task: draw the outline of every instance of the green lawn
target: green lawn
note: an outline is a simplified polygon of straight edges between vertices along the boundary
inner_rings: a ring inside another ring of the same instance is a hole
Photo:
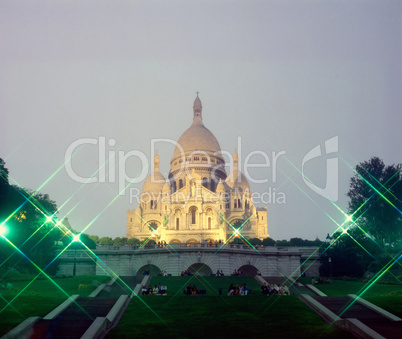
[[[17,294],[21,292],[24,295],[34,295],[46,297],[65,298],[74,294],[79,294],[82,296],[87,296],[90,292],[96,288],[96,286],[109,280],[110,278],[106,276],[75,276],[77,277],[72,277],[48,280],[50,279],[43,280],[27,281],[12,282],[12,288],[2,293],[11,294]]]
[[[377,283],[370,285],[368,282],[340,280],[332,280],[332,284],[319,284],[313,285],[329,296],[344,296],[348,294],[354,294],[359,295],[364,298],[388,296],[397,295],[402,296],[402,285],[388,284]],[[298,280],[304,284],[311,284],[311,278],[302,278]]]
[[[0,337],[29,317],[34,316],[44,316],[64,301],[67,298],[45,298],[42,296],[20,296],[14,300],[11,304],[7,306],[7,302],[11,300],[13,296],[6,296],[0,295]]]
[[[133,298],[117,327],[108,334],[107,338],[132,338],[136,337],[147,338],[155,337],[170,338],[197,338],[214,337],[259,338],[263,337],[306,338],[316,337],[331,338],[354,338],[350,334],[329,325],[297,298],[289,296],[284,297],[220,296],[192,296],[186,297],[164,296],[147,296],[140,298]]]
[[[106,282],[110,278],[105,276],[78,276],[74,277],[56,279],[49,281],[48,279],[44,280],[24,281],[12,282],[12,287],[4,289],[0,289],[0,336],[6,333],[22,321],[31,316],[43,316],[45,315],[73,294],[79,294],[86,297],[96,286],[96,284]],[[85,286],[79,288],[80,284]]]
[[[226,295],[229,287],[231,283],[239,285],[245,283],[252,292],[252,295],[261,295],[260,286],[254,278],[248,277],[233,277],[229,276],[219,277],[210,276],[206,277],[196,276],[189,276],[187,277],[154,277],[151,282],[152,286],[159,283],[168,287],[168,295],[186,296],[182,293],[188,284],[196,285],[197,289],[206,290],[206,296],[219,295],[219,289],[222,288],[222,294]]]

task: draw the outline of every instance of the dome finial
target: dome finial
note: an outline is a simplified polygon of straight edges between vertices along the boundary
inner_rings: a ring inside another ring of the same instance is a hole
[[[194,116],[193,119],[194,122],[201,122],[202,120],[202,105],[198,95],[199,93],[197,90],[196,94],[197,96],[194,102],[193,107]]]

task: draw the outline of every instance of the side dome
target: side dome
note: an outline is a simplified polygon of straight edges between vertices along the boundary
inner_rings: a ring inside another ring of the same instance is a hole
[[[236,149],[235,150],[233,156],[233,170],[228,176],[226,180],[226,183],[231,187],[229,188],[234,189],[249,190],[250,188],[248,181],[246,177],[239,169],[238,162],[239,164],[239,158]]]
[[[147,177],[144,183],[142,190],[143,193],[148,192],[152,192],[157,193],[161,192],[163,188],[166,181],[166,180],[162,174],[158,171],[156,172],[154,171]]]
[[[162,174],[161,174],[159,169],[160,159],[158,155],[157,150],[156,153],[154,157],[154,169],[152,173],[147,177],[144,183],[142,190],[143,193],[148,192],[152,192],[157,193],[161,192],[166,182],[166,180]]]
[[[226,180],[226,183],[233,189],[240,189],[244,191],[250,189],[249,183],[245,175],[239,171],[236,172],[232,171],[234,172],[230,173]]]

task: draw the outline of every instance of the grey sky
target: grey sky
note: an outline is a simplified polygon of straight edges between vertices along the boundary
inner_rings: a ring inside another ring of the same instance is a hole
[[[272,183],[272,169],[255,169],[249,172],[257,179],[269,178],[269,183],[251,185],[253,191],[262,193],[274,188],[286,195],[286,204],[268,203],[269,234],[275,239],[295,237],[322,238],[337,228],[327,215],[340,223],[345,219],[332,203],[310,190],[304,183],[300,174],[288,161],[301,170],[302,159],[308,151],[337,135],[339,139],[339,207],[346,210],[348,183],[353,173],[350,167],[373,156],[380,156],[387,164],[401,162],[401,25],[401,1],[99,1],[5,1],[0,2],[0,96],[1,130],[0,157],[4,158],[12,178],[22,186],[37,189],[61,167],[41,190],[51,196],[61,208],[59,217],[67,215],[74,228],[81,230],[94,220],[87,232],[103,236],[124,236],[126,228],[126,210],[133,207],[127,194],[110,203],[118,194],[118,183],[80,184],[70,179],[63,167],[65,152],[72,143],[81,138],[114,138],[117,144],[107,151],[138,150],[149,156],[152,138],[170,138],[176,140],[192,122],[192,104],[198,89],[203,105],[204,123],[216,136],[223,150],[233,151],[240,135],[242,142],[242,162],[250,151],[286,151],[286,158],[278,160],[278,182]],[[97,146],[85,145],[73,158],[74,169],[82,176],[88,176],[98,168]],[[312,160],[305,168],[307,176],[318,186],[325,186],[326,157]],[[162,173],[167,176],[173,145],[158,145]],[[141,173],[138,160],[128,159],[126,172],[133,177]],[[132,186],[141,190],[142,183]],[[257,156],[253,162],[262,161]]]

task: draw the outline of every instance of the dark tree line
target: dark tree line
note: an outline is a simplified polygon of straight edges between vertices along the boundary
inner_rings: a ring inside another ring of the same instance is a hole
[[[0,237],[0,264],[2,268],[8,268],[13,267],[20,271],[38,273],[38,268],[45,269],[47,273],[52,274],[56,273],[58,263],[52,262],[56,255],[59,242],[65,240],[65,234],[53,223],[48,221],[47,217],[57,213],[57,207],[55,202],[50,199],[49,195],[36,192],[13,185],[9,184],[8,171],[3,160],[0,158],[0,222],[6,231],[5,238]]]
[[[332,244],[322,255],[322,262],[321,271],[322,275],[362,277],[365,273],[374,274],[390,263],[395,262],[390,268],[391,272],[400,270],[397,265],[395,260],[401,254],[402,246],[402,181],[401,164],[386,166],[381,159],[374,157],[369,160],[357,165],[355,175],[351,178],[349,191],[347,195],[350,199],[348,207],[348,212],[352,220],[349,225],[344,225],[345,231],[341,230],[332,236]]]

